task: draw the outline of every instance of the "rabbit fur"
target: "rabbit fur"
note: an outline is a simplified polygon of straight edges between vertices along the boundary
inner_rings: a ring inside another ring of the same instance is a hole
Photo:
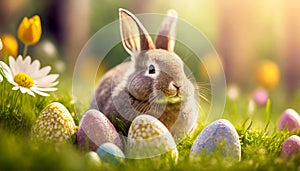
[[[175,40],[175,29],[177,21],[177,14],[175,10],[170,10],[161,25],[154,44],[149,34],[137,18],[131,13],[124,9],[119,9],[120,25],[123,46],[127,52],[131,55],[131,61],[120,64],[110,70],[103,76],[94,92],[89,108],[97,109],[106,115],[116,128],[119,131],[126,135],[130,125],[134,118],[142,114],[146,114],[151,115],[159,119],[170,131],[173,136],[180,138],[185,133],[190,133],[196,125],[198,113],[198,101],[195,95],[195,87],[187,77],[184,71],[184,64],[180,57],[174,52]]]

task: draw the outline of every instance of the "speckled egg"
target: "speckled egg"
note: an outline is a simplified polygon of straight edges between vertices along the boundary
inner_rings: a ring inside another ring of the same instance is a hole
[[[116,165],[123,161],[124,161],[125,157],[123,152],[122,151],[119,147],[112,143],[104,143],[97,149],[97,153],[98,155],[101,159],[101,161],[114,164]]]
[[[155,156],[159,156],[165,153],[171,154],[171,157],[176,161],[178,157],[178,151],[174,140],[171,134],[168,130],[160,121],[153,117],[149,115],[140,115],[134,119],[129,129],[127,141],[127,157],[129,158],[138,159],[151,158]]]
[[[56,102],[53,102],[46,106],[41,112],[35,123],[32,128],[31,133],[31,137],[33,140],[37,140],[47,142],[73,142],[73,141],[77,128],[71,115],[65,106],[60,103]]]
[[[194,143],[191,150],[190,155],[211,155],[216,153],[221,155],[222,157],[227,158],[239,160],[241,159],[241,147],[238,134],[237,133],[234,127],[229,121],[224,119],[220,119],[210,124],[199,134]]]
[[[300,154],[299,151],[300,153],[300,137],[296,135],[293,135],[291,136],[283,143],[281,153],[283,155],[288,159],[294,155],[296,154]]]
[[[299,115],[295,110],[291,109],[286,109],[281,116],[278,123],[277,129],[279,130],[286,129],[286,128],[290,131],[299,130],[300,128],[300,117]]]
[[[79,126],[76,139],[78,144],[82,149],[86,149],[90,150],[95,151],[97,150],[99,146],[106,142],[110,142],[115,144],[119,147],[123,149],[120,137],[115,128],[112,124],[107,118],[106,116],[99,111],[94,109],[91,109],[86,112],[82,118]]]

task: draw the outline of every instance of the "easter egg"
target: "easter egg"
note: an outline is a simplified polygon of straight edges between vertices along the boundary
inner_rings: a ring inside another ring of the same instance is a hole
[[[46,142],[73,142],[73,141],[77,128],[71,115],[65,106],[60,103],[56,102],[53,102],[46,106],[41,112],[35,123],[32,128],[31,133],[31,138],[34,140],[38,140]]]
[[[195,155],[195,156],[204,154],[209,156],[213,154],[220,154],[222,158],[227,158],[239,160],[241,159],[241,147],[238,134],[237,133],[234,127],[229,121],[224,119],[220,119],[220,120],[215,121],[207,126],[203,130],[197,137],[192,147],[190,154],[191,156]]]
[[[118,164],[123,161],[125,157],[123,152],[122,151],[119,147],[112,143],[104,143],[97,149],[97,153],[100,158],[101,158],[101,161],[114,164]]]
[[[260,62],[256,71],[256,81],[258,85],[270,90],[274,89],[277,85],[279,81],[280,73],[279,69],[277,65],[277,64],[272,61],[268,60],[265,60]]]
[[[286,129],[286,128],[290,131],[299,130],[300,128],[300,117],[299,115],[295,110],[291,109],[286,109],[281,116],[278,123],[277,129],[279,130]]]
[[[91,151],[87,153],[86,153],[85,157],[88,162],[95,165],[100,165],[101,163],[101,162],[100,158],[96,152],[92,151]]]
[[[115,128],[112,124],[107,118],[106,116],[99,111],[94,109],[91,109],[86,112],[82,118],[79,125],[76,140],[77,140],[77,144],[83,149],[87,149],[89,150],[96,151],[99,146],[106,142],[110,142],[115,144],[122,149],[122,145],[121,140],[118,133]]]
[[[291,136],[283,143],[281,153],[283,155],[289,159],[289,158],[298,153],[299,155],[300,149],[300,137],[296,135],[293,135]]]
[[[252,96],[254,100],[258,106],[265,106],[269,97],[268,98],[268,93],[265,89],[261,88],[259,88],[254,91]]]
[[[174,140],[171,134],[165,126],[157,119],[152,116],[148,115],[140,115],[134,119],[129,129],[127,140],[127,158],[139,159],[150,158],[155,156],[159,156],[165,153],[171,154],[171,158],[177,161],[178,155],[178,151]]]

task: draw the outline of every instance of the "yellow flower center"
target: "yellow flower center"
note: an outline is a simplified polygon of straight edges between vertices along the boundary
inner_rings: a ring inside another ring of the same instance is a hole
[[[20,72],[14,76],[14,80],[18,85],[23,87],[28,88],[32,87],[34,83],[34,81],[30,75],[29,77],[29,75],[22,72]]]

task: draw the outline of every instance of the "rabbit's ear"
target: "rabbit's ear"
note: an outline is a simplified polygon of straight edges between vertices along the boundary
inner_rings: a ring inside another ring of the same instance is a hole
[[[133,14],[128,11],[124,9],[121,8],[119,9],[120,25],[122,40],[122,42],[124,47],[128,53],[133,54],[133,53],[145,50],[154,49],[155,47],[153,43],[151,38],[146,30],[136,17]]]
[[[159,49],[163,49],[173,52],[175,44],[176,32],[175,34],[177,19],[177,12],[174,10],[169,10],[167,16],[162,23],[159,30],[156,40],[156,48]]]

